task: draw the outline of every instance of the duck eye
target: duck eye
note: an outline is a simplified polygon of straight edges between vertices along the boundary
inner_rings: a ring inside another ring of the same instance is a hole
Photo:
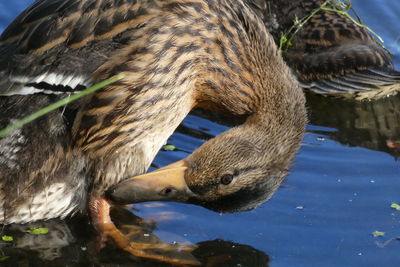
[[[226,185],[230,184],[232,181],[234,177],[232,177],[234,176],[230,174],[226,174],[222,176],[221,179],[221,184]]]

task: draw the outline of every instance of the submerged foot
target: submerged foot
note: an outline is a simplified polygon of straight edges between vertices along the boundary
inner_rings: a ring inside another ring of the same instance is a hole
[[[141,232],[141,227],[132,225],[124,228],[128,230],[129,234],[125,235],[118,229],[112,221],[110,215],[110,204],[108,200],[103,197],[92,197],[89,202],[89,208],[91,220],[98,234],[96,248],[99,249],[103,248],[109,238],[112,240],[117,247],[137,257],[139,257],[182,266],[187,265],[200,265],[200,262],[190,253],[197,247],[193,246],[183,246],[176,244],[170,244],[160,241],[155,243],[137,242],[132,242],[129,237],[136,235]]]

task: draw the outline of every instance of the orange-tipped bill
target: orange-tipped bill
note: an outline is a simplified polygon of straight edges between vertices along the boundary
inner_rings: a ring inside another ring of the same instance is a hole
[[[121,204],[126,204],[150,201],[174,201],[185,202],[186,200],[194,195],[187,185],[185,179],[185,172],[188,167],[188,162],[184,159],[152,172],[130,178],[116,185],[107,192],[109,198],[116,203]]]

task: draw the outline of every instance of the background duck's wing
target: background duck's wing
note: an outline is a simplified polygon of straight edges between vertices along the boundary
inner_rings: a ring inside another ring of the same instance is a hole
[[[313,81],[305,82],[300,81],[300,85],[304,88],[309,89],[316,93],[322,94],[341,95],[352,97],[352,96],[357,99],[375,99],[395,94],[400,90],[400,72],[387,67],[372,68],[374,69],[356,71],[356,72],[346,74],[342,76],[317,80]]]
[[[359,97],[373,97],[390,94],[400,89],[400,72],[394,70],[390,56],[371,36],[367,30],[357,25],[349,19],[337,13],[328,11],[319,11],[297,32],[293,40],[293,45],[283,54],[288,64],[295,72],[304,88],[308,88],[315,92],[323,94],[350,94],[354,93]],[[301,1],[278,0],[265,0],[267,4],[262,15],[265,22],[278,44],[281,36],[293,26],[295,20],[305,18],[325,2],[318,0]]]

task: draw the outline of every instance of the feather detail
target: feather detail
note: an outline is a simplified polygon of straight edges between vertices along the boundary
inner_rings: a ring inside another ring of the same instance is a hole
[[[286,61],[301,82],[302,87],[319,94],[338,95],[347,96],[359,99],[380,97],[394,94],[400,90],[400,72],[394,70],[390,55],[377,43],[368,31],[339,13],[321,10],[315,14],[301,27],[292,40],[293,45],[283,54]],[[325,2],[321,0],[296,1],[288,0],[264,0],[268,5],[252,5],[262,18],[265,24],[274,37],[275,42],[279,44],[282,33],[286,32],[293,27],[295,20],[305,18]]]
[[[310,82],[299,82],[303,88],[309,89],[318,94],[333,95],[340,95],[349,97],[353,94],[354,98],[359,100],[368,99],[374,99],[389,96],[397,93],[400,89],[400,72],[386,67],[376,68],[377,69],[364,70],[347,74],[343,76],[335,78],[322,79]]]
[[[45,73],[35,77],[13,76],[9,76],[9,81],[6,80],[0,83],[0,96],[27,95],[39,93],[48,94],[78,93],[91,85],[91,79],[87,77],[83,76],[66,75],[62,74],[50,73]]]

